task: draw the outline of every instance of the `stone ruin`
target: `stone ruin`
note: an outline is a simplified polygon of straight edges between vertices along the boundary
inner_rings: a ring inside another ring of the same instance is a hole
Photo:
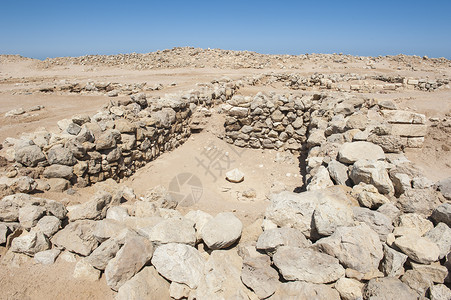
[[[113,100],[94,116],[80,115],[59,122],[60,134],[41,130],[18,139],[6,139],[2,153],[11,163],[0,183],[3,198],[0,202],[0,243],[9,249],[2,260],[7,263],[17,255],[31,256],[38,263],[51,264],[59,257],[76,263],[73,275],[77,280],[98,280],[103,273],[109,287],[117,292],[116,299],[231,299],[438,299],[450,299],[449,279],[451,240],[451,178],[435,184],[426,178],[402,155],[405,148],[422,148],[427,129],[426,118],[423,114],[400,110],[390,101],[377,101],[347,94],[310,93],[305,95],[264,93],[244,97],[236,94],[241,83],[223,79],[181,95],[168,95],[162,98],[147,98],[145,94],[132,94],[129,100]],[[154,189],[138,200],[132,189],[115,182],[130,175],[160,154],[178,147],[194,132],[202,130],[207,119],[215,112],[225,115],[224,133],[217,136],[236,146],[290,151],[301,158],[304,176],[301,191],[283,191],[269,195],[270,203],[261,222],[262,232],[255,241],[240,241],[244,226],[233,213],[224,212],[214,216],[202,211],[191,211],[184,216],[175,209],[178,204],[163,186]],[[59,202],[38,197],[32,193],[38,190],[62,191],[72,187],[84,187],[95,183],[99,193],[86,203],[67,207]]]

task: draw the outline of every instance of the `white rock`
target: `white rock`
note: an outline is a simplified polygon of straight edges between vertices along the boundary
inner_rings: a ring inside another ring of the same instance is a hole
[[[220,213],[206,223],[203,227],[201,232],[201,236],[203,240],[208,247],[213,250],[225,248],[230,246],[240,238],[243,226],[241,222],[233,213],[229,212],[223,212],[225,213]]]
[[[232,169],[234,170],[229,171],[224,175],[226,175],[226,179],[231,182],[236,183],[242,182],[244,179],[244,173],[237,169]]]
[[[338,291],[340,295],[342,300],[348,300],[363,299],[362,289],[363,289],[364,284],[354,279],[346,278],[340,278],[335,284],[334,288]]]
[[[46,265],[50,265],[53,264],[60,253],[61,251],[57,249],[52,249],[50,250],[42,251],[35,254],[34,256],[34,260],[39,263]]]
[[[151,258],[154,251],[152,243],[146,238],[136,235],[130,234],[125,239],[125,243],[117,253],[115,257],[109,261],[105,269],[105,276],[107,284],[112,289],[117,291],[122,285],[136,274]]]
[[[116,300],[132,300],[155,299],[170,299],[169,290],[169,283],[158,274],[154,267],[144,267],[143,269],[120,287],[116,296]]]
[[[338,227],[336,231],[329,237],[318,240],[315,245],[317,247],[325,253],[334,256],[339,260],[341,264],[347,268],[351,268],[360,272],[365,273],[377,270],[380,262],[383,257],[383,250],[379,237],[368,225],[361,223],[360,225],[352,227]]]
[[[336,258],[313,250],[308,248],[301,248],[286,246],[281,246],[273,256],[274,265],[276,265],[285,280],[296,280],[305,281],[313,283],[329,283],[337,280],[345,275],[345,271]]]
[[[357,141],[359,142],[344,143],[340,148],[338,154],[338,160],[343,163],[352,164],[359,160],[384,160],[385,156],[384,152],[381,147],[372,143],[363,141]]]
[[[169,280],[188,285],[191,288],[197,288],[203,276],[205,261],[202,255],[193,247],[183,244],[177,244],[173,243],[159,246],[155,251],[152,259],[152,263],[160,274]]]
[[[93,282],[99,280],[101,273],[99,270],[97,270],[92,266],[84,260],[82,258],[75,266],[75,270],[74,268],[73,276],[74,278]]]
[[[403,236],[399,237],[395,240],[395,245],[412,260],[420,263],[427,264],[439,260],[440,250],[437,245],[428,239],[414,234],[408,234]]]

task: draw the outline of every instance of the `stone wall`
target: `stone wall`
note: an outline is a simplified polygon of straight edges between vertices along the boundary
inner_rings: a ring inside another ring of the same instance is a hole
[[[63,190],[72,185],[83,187],[110,178],[117,180],[131,175],[138,169],[164,152],[172,150],[185,142],[191,134],[191,130],[198,130],[201,125],[199,119],[203,112],[201,107],[208,107],[231,98],[238,86],[225,79],[201,86],[199,89],[182,94],[168,95],[162,98],[147,98],[144,93],[132,94],[130,98],[114,98],[94,116],[78,115],[58,122],[60,133],[53,133],[43,129],[23,136],[19,139],[9,138],[5,140],[3,153],[13,164],[8,173],[8,179],[3,178],[0,183],[9,188],[17,186],[16,182],[24,176],[28,176],[26,183],[30,185],[13,190],[13,192],[30,192],[36,189],[47,189],[51,187],[56,190]]]

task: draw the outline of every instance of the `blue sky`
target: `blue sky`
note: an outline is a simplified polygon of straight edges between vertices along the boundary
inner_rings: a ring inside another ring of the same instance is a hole
[[[227,0],[219,1],[106,1],[100,0],[82,1],[42,1],[0,0],[0,54],[20,54],[28,57],[41,58],[63,56],[79,56],[89,54],[145,53],[180,46],[254,51],[271,54],[342,53],[368,56],[406,54],[427,55],[431,57],[445,57],[451,60],[451,0],[441,1],[392,0],[368,1],[313,1],[244,1]]]

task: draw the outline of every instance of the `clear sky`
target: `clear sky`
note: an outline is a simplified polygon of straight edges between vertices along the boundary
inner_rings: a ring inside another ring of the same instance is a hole
[[[24,56],[43,59],[47,57],[68,56],[79,56],[89,54],[145,53],[180,46],[254,51],[272,54],[341,53],[367,56],[409,54],[451,58],[451,0],[429,1],[404,0],[354,1],[335,1],[321,0],[299,1],[237,1],[233,0],[211,1],[151,1],[77,0],[40,1],[0,0],[0,54],[20,54]]]

